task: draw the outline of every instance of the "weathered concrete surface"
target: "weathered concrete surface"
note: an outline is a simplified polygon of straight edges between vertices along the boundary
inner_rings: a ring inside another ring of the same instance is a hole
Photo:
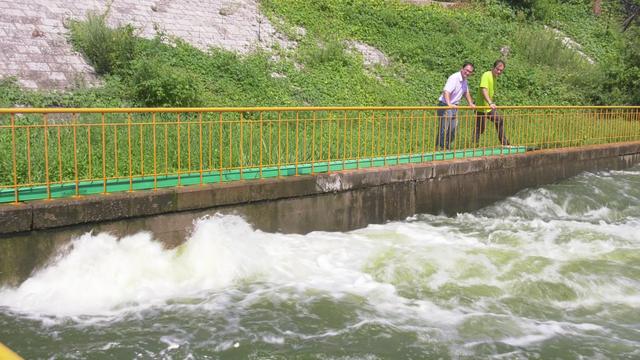
[[[65,24],[70,20],[83,20],[88,12],[105,13],[110,2],[108,21],[111,26],[130,24],[134,26],[141,37],[151,38],[161,32],[166,35],[180,38],[205,51],[212,46],[243,53],[259,48],[268,48],[275,44],[285,47],[292,45],[284,36],[276,32],[270,21],[259,12],[258,0],[75,0],[0,0],[0,77],[16,76],[21,86],[32,89],[62,89],[96,83],[97,79],[93,70],[81,55],[74,51],[67,40],[68,30]]]
[[[417,213],[454,213],[474,210],[513,194],[524,188],[550,183],[585,171],[626,168],[640,162],[640,142],[611,145],[531,152],[526,154],[457,160],[348,171],[297,177],[207,185],[49,201],[39,201],[21,205],[0,205],[0,283],[17,283],[26,278],[31,270],[41,265],[65,242],[88,231],[102,232],[107,231],[119,236],[136,233],[143,230],[152,232],[155,238],[171,248],[185,240],[192,229],[194,220],[213,213],[239,214],[259,229],[272,232],[303,233],[315,230],[343,231],[392,220],[400,220]],[[34,256],[34,246],[40,251]]]

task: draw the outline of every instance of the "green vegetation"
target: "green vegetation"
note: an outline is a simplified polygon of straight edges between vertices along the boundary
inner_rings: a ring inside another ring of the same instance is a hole
[[[336,0],[321,1],[263,0],[260,7],[278,29],[297,44],[292,49],[276,47],[241,56],[218,48],[203,52],[178,39],[159,33],[154,40],[136,37],[136,29],[128,25],[113,30],[105,25],[106,14],[88,13],[85,21],[70,23],[70,40],[104,78],[104,85],[96,88],[79,87],[64,93],[22,92],[9,78],[0,82],[0,107],[13,105],[79,107],[114,106],[286,106],[304,105],[319,106],[344,105],[433,105],[448,75],[458,70],[464,60],[474,61],[478,74],[489,69],[495,58],[507,58],[507,69],[499,83],[498,102],[511,105],[618,104],[638,103],[639,54],[636,25],[625,33],[621,32],[621,14],[617,2],[604,2],[602,15],[597,17],[591,13],[591,0],[528,0],[505,2],[494,0],[477,0],[446,9],[438,5],[418,6],[395,0],[372,0],[368,1]],[[389,65],[365,65],[359,52],[349,45],[354,40],[381,50],[389,59]],[[574,50],[566,47],[559,38],[565,35],[580,44],[582,52],[596,62],[592,64]],[[470,80],[475,87],[480,79],[477,75]]]
[[[71,40],[75,47],[89,59],[97,74],[104,75],[114,72],[121,68],[126,67],[134,58],[134,54],[136,46],[136,40],[134,36],[134,28],[130,25],[123,26],[115,29],[111,29],[106,26],[106,21],[109,11],[102,14],[91,12],[88,13],[86,21],[82,22],[73,21],[70,23],[71,27]]]

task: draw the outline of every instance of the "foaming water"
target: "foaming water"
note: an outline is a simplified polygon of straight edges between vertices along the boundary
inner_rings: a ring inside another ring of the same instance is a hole
[[[269,234],[253,230],[242,218],[235,216],[216,216],[197,220],[192,234],[185,244],[167,251],[146,232],[118,239],[108,234],[86,234],[70,243],[71,249],[53,265],[39,272],[16,289],[5,289],[0,295],[0,303],[20,312],[59,316],[74,315],[107,315],[136,308],[156,305],[178,297],[192,297],[204,292],[220,291],[243,282],[267,282],[275,286],[290,286],[302,289],[311,288],[339,294],[345,290],[366,292],[371,290],[370,277],[358,270],[366,259],[366,253],[379,245],[359,238],[342,234],[319,233],[308,236]]]
[[[256,358],[305,354],[310,358],[457,358],[461,357],[530,358],[607,358],[640,356],[640,205],[640,168],[630,170],[583,174],[564,182],[524,192],[481,210],[452,217],[425,215],[345,233],[314,232],[306,235],[269,234],[254,229],[240,217],[218,215],[198,220],[186,243],[174,249],[165,249],[146,232],[118,239],[108,234],[87,234],[73,240],[63,256],[16,288],[0,289],[0,328],[18,328],[13,333],[0,329],[0,338],[34,358],[76,347],[78,355],[168,358],[209,357]],[[21,337],[30,337],[38,346],[22,346]]]

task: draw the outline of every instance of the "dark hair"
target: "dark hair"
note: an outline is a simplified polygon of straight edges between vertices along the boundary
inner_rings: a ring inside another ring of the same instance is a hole
[[[494,62],[493,68],[495,68],[500,64],[501,64],[506,67],[506,65],[504,61],[500,59],[499,59]]]
[[[474,68],[475,68],[474,64],[471,62],[464,62],[462,66],[463,69],[467,66],[469,65]]]

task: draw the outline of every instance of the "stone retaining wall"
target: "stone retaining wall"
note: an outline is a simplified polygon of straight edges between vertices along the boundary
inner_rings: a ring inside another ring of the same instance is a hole
[[[82,20],[89,11],[106,12],[107,4],[111,2],[108,20],[110,25],[132,24],[142,37],[153,38],[159,30],[170,36],[176,36],[203,50],[213,46],[244,53],[258,47],[269,47],[277,42],[284,47],[289,45],[282,35],[278,34],[268,20],[259,12],[257,0],[73,0],[0,0],[0,78],[16,76],[21,86],[31,89],[54,89],[61,90],[76,86],[95,84],[97,80],[93,70],[79,54],[73,50],[66,37],[68,33],[64,23],[70,19]]]

